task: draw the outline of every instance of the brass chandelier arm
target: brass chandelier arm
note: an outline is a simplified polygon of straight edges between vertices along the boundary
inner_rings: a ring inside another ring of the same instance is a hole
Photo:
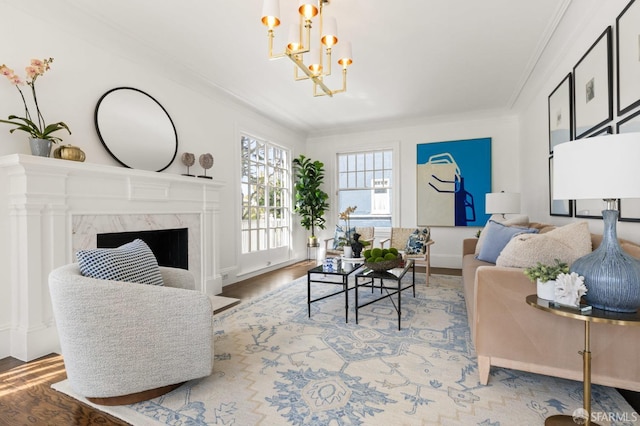
[[[297,66],[300,69],[306,74],[308,79],[311,79],[314,83],[314,91],[316,86],[320,86],[325,93],[329,96],[333,96],[333,92],[325,85],[320,76],[317,76],[310,71],[300,59],[295,54],[291,54],[287,52],[286,56],[294,62]]]
[[[347,91],[347,69],[343,67],[342,74],[342,88],[338,90],[330,90],[328,94],[323,88],[324,93],[318,93],[317,90],[317,86],[315,83],[314,86],[313,96],[315,97],[329,95],[327,96],[332,96],[336,94],[342,93]]]
[[[278,54],[274,55],[273,52],[273,46],[274,32],[271,28],[268,31],[268,56],[270,60],[273,60],[281,58],[285,56],[285,53]]]
[[[317,76],[320,78],[331,75],[331,50],[332,49],[328,48],[326,53],[328,65],[328,71],[322,73]],[[301,76],[298,73],[298,67],[294,67],[294,81],[307,80],[311,78],[307,75]],[[308,68],[302,61],[298,55],[298,61],[303,64],[303,71]],[[300,52],[296,52],[294,54],[296,55]]]

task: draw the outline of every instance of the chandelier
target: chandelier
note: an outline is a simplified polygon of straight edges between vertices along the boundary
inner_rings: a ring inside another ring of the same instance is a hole
[[[330,0],[300,0],[298,10],[300,16],[298,24],[290,24],[289,37],[284,53],[274,54],[273,50],[274,28],[280,25],[279,0],[264,0],[261,22],[268,27],[268,50],[270,59],[277,59],[287,56],[294,64],[294,80],[311,80],[313,84],[313,96],[333,96],[334,94],[346,92],[347,68],[352,62],[350,41],[341,43],[337,56],[337,63],[342,66],[342,88],[333,91],[324,83],[324,78],[331,75],[331,67],[332,49],[338,42],[336,18],[323,16],[323,10]],[[320,44],[319,48],[311,49],[311,38],[312,18],[316,17]],[[318,86],[323,92],[317,91]],[[302,70],[303,76],[298,72]]]

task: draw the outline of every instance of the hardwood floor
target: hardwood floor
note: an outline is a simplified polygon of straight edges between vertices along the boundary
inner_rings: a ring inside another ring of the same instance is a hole
[[[50,388],[51,384],[65,379],[66,375],[62,357],[56,354],[52,354],[27,363],[11,358],[0,359],[0,426],[42,425],[51,426],[84,425],[105,425],[124,426],[128,424],[79,402]],[[246,300],[260,296],[305,275],[315,263],[305,261],[226,286],[221,295]],[[630,402],[636,411],[640,411],[640,401],[637,393],[626,392],[622,393]],[[460,275],[460,271],[453,269],[432,268],[432,273],[439,274]]]

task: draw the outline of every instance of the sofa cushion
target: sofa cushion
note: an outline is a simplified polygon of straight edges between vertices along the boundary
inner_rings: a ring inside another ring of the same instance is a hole
[[[526,215],[516,215],[507,219],[502,217],[502,215],[495,214],[490,217],[485,226],[481,231],[478,241],[476,245],[475,254],[478,255],[483,244],[486,236],[486,225],[491,221],[498,222],[508,226],[529,226],[529,217]]]
[[[424,254],[426,251],[426,242],[428,242],[430,238],[430,231],[428,227],[423,229],[415,229],[411,235],[409,235],[405,248],[405,254],[411,255]]]
[[[146,243],[140,238],[116,248],[102,248],[86,250],[80,250],[76,254],[82,276],[100,279],[158,285],[163,285],[161,273],[155,256]]]
[[[512,239],[505,247],[495,263],[499,266],[525,268],[534,266],[539,262],[543,264],[553,264],[556,258],[570,266],[575,260],[591,252],[592,248],[590,232],[586,221],[572,223],[558,228],[545,233],[533,235],[520,235]]]
[[[523,233],[538,233],[537,229],[515,226],[507,226],[501,223],[491,220],[490,220],[483,230],[485,237],[483,244],[477,256],[477,259],[483,261],[493,263],[495,264],[498,257],[504,248],[514,236]]]

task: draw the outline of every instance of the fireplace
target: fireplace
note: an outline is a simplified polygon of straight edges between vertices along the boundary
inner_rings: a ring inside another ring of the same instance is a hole
[[[222,279],[218,270],[220,192],[224,183],[214,179],[195,179],[168,173],[159,173],[95,164],[18,154],[0,157],[0,222],[7,232],[0,250],[0,306],[0,359],[10,356],[27,362],[60,349],[48,288],[48,275],[54,268],[77,261],[75,254],[78,250],[98,248],[97,235],[102,234],[148,231],[181,230],[178,244],[184,257],[178,256],[181,267],[186,263],[194,278],[196,290],[213,295],[222,292]],[[172,250],[160,249],[157,253],[159,259]],[[176,262],[173,254],[166,264]]]
[[[144,241],[150,248],[154,254],[158,262],[159,266],[164,266],[185,269],[189,269],[188,257],[188,232],[187,228],[174,229],[152,230],[126,232],[104,233],[97,234],[97,248],[115,248],[132,241],[138,238]]]

